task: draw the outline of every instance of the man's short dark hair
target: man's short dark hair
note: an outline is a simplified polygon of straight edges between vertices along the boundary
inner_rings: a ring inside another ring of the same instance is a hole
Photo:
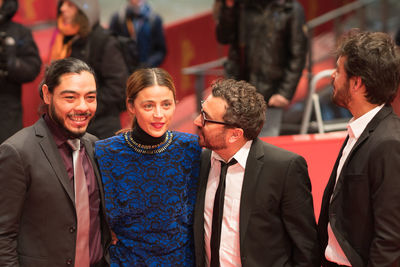
[[[42,85],[46,84],[50,93],[53,93],[54,89],[60,84],[60,77],[65,74],[70,73],[75,73],[79,74],[84,71],[88,72],[95,76],[94,70],[86,63],[78,59],[70,57],[71,58],[67,58],[58,60],[52,62],[50,66],[47,67],[43,81],[41,82],[39,90],[40,96],[43,99]]]
[[[357,30],[353,30],[342,37],[336,52],[338,57],[346,57],[344,67],[348,78],[355,77],[360,77],[366,88],[366,98],[370,103],[379,105],[384,103],[388,104],[393,100],[396,95],[400,80],[400,68],[399,51],[394,42],[388,34],[380,32],[361,32]]]
[[[253,140],[257,137],[263,126],[265,119],[266,104],[263,96],[257,92],[256,88],[250,84],[244,81],[236,81],[232,79],[226,79],[224,80],[219,80],[212,85],[212,95],[215,97],[220,97],[226,101],[228,105],[226,112],[223,118],[225,122],[231,123],[237,127],[243,129],[244,133],[244,137],[248,140]]]

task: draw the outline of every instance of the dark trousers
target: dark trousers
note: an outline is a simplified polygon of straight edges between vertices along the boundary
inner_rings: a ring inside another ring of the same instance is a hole
[[[110,265],[104,258],[104,256],[100,261],[94,264],[90,264],[92,265],[89,267],[109,267]]]
[[[324,266],[327,267],[349,267],[344,265],[339,265],[335,263],[328,261],[327,260]]]

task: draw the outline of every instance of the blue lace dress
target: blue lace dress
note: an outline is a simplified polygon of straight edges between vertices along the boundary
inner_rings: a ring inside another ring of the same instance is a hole
[[[198,179],[201,149],[198,144],[197,136],[184,133],[168,131],[163,142],[158,145],[141,145],[132,138],[132,132],[125,133],[96,142],[95,151],[104,185],[106,209],[110,226],[117,236],[118,240],[117,244],[110,246],[111,266],[194,266],[193,215]]]

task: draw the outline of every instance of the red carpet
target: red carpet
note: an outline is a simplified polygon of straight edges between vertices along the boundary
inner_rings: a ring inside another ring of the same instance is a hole
[[[303,156],[307,162],[312,188],[312,192],[314,203],[314,208],[316,217],[318,220],[323,193],[339,151],[346,136],[346,132],[334,132],[330,133],[322,134],[298,135],[275,137],[265,137],[261,139],[266,142],[299,154]]]

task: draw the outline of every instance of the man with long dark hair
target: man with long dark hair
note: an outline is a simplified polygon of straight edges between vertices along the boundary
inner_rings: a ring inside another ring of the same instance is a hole
[[[105,218],[104,203],[104,196],[101,179],[93,154],[94,144],[97,138],[85,132],[96,110],[96,84],[93,70],[85,63],[78,59],[68,58],[52,62],[47,70],[40,89],[42,98],[46,106],[46,112],[33,126],[22,129],[3,143],[0,147],[0,187],[2,191],[0,198],[0,266],[57,266],[96,267],[109,266],[107,251],[110,240],[110,232]]]

